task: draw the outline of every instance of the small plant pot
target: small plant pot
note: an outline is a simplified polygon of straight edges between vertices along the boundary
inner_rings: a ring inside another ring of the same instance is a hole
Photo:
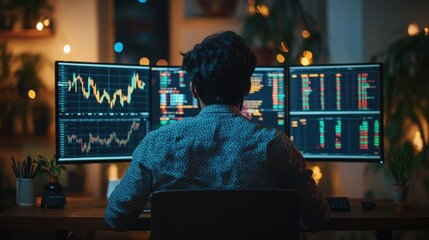
[[[66,198],[63,192],[63,187],[57,182],[49,182],[44,188],[43,194],[42,196],[41,205],[42,207],[53,208],[63,208],[66,203]]]
[[[409,186],[405,185],[406,186],[393,185],[392,188],[392,197],[393,203],[399,204],[403,204],[406,202],[408,194],[409,188]]]

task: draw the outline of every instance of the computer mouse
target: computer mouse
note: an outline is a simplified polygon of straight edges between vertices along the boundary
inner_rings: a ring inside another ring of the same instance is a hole
[[[376,207],[376,203],[373,201],[362,201],[361,203],[362,209],[367,210],[371,210],[375,208]]]

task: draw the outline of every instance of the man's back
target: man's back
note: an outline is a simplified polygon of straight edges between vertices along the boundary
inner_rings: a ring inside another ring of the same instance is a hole
[[[222,105],[212,105],[204,108],[198,116],[185,119],[172,125],[166,126],[151,133],[142,143],[145,147],[138,147],[135,152],[145,151],[144,165],[153,171],[153,190],[181,188],[276,188],[283,187],[279,184],[284,181],[286,174],[279,169],[286,169],[287,162],[279,155],[286,152],[284,141],[286,137],[279,130],[264,128],[250,121],[241,115],[239,111],[233,107]],[[278,151],[270,151],[274,146]]]
[[[165,189],[213,189],[286,188],[298,191],[300,195],[300,215],[303,228],[309,230],[319,230],[329,219],[330,209],[323,195],[317,188],[315,181],[311,178],[312,172],[307,169],[301,153],[296,149],[287,136],[277,130],[265,128],[251,122],[242,116],[239,110],[243,104],[244,97],[249,94],[251,87],[251,78],[256,66],[256,58],[251,48],[247,46],[243,38],[230,30],[206,37],[201,43],[195,45],[192,50],[184,54],[182,65],[191,81],[189,86],[193,95],[198,101],[201,111],[199,115],[156,130],[149,133],[134,151],[132,161],[120,183],[109,197],[109,202],[105,215],[106,222],[116,230],[125,230],[137,219],[153,191]]]

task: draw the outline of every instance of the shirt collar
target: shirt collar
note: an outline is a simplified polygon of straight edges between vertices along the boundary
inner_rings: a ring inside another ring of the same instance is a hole
[[[200,112],[200,114],[215,113],[232,113],[236,115],[241,115],[241,112],[235,107],[230,105],[226,105],[212,104],[214,105],[209,105],[203,108]]]

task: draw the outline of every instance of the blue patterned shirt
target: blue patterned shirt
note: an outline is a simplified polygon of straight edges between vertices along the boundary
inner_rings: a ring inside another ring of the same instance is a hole
[[[287,136],[279,130],[263,127],[249,120],[242,115],[239,110],[231,106],[221,105],[211,105],[203,108],[196,117],[186,118],[180,121],[149,132],[133,153],[133,158],[120,183],[110,195],[105,213],[105,221],[116,231],[126,230],[132,226],[142,212],[145,204],[150,198],[150,194],[154,191],[164,189],[245,189],[254,188],[267,189],[284,188],[297,190],[301,195],[301,224],[304,230],[317,231],[325,225],[330,215],[330,209],[323,194],[319,191],[312,177],[312,171],[307,169],[302,155],[295,147]]]

